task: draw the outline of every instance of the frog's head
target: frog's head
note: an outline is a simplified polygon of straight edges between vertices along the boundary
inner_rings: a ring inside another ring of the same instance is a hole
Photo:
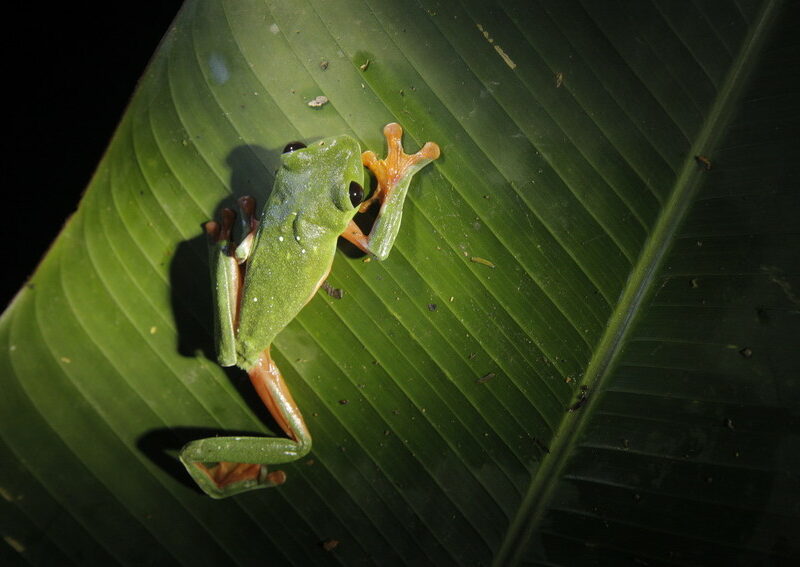
[[[292,189],[297,198],[303,201],[304,216],[320,225],[343,230],[349,221],[353,217],[364,197],[364,170],[361,159],[361,149],[357,141],[348,135],[342,135],[334,137],[325,138],[307,146],[297,143],[287,145],[281,158],[282,166],[279,174]]]

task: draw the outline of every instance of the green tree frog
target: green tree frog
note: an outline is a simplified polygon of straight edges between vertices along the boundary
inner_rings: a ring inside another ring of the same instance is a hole
[[[261,400],[287,437],[215,437],[192,441],[182,448],[179,457],[200,487],[211,497],[222,498],[253,489],[278,486],[287,478],[282,470],[269,471],[267,466],[295,461],[311,450],[311,437],[301,414],[270,353],[271,342],[313,296],[329,274],[340,234],[378,261],[387,258],[400,226],[403,204],[412,175],[441,154],[438,145],[429,141],[414,155],[406,155],[402,146],[402,128],[394,122],[384,127],[388,148],[386,159],[379,159],[372,151],[362,153],[356,140],[345,135],[324,139],[307,146],[297,143],[286,146],[272,191],[258,221],[255,217],[255,202],[250,196],[239,199],[245,233],[238,246],[232,242],[232,230],[236,215],[231,209],[223,209],[220,222],[210,221],[204,226],[212,241],[212,276],[215,281],[215,322],[218,362],[223,366],[237,366],[246,370]],[[377,200],[382,206],[369,235],[365,235],[352,219],[357,211],[364,211]],[[364,201],[364,166],[370,168],[378,184],[373,196]]]

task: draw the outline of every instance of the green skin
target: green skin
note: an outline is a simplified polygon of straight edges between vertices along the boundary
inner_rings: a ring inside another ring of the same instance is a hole
[[[189,442],[181,451],[180,459],[201,488],[212,497],[221,498],[249,490],[279,485],[286,479],[281,470],[268,474],[266,465],[290,462],[305,456],[311,450],[311,438],[300,413],[269,354],[269,348],[275,337],[290,322],[313,296],[330,271],[339,237],[348,227],[361,203],[352,203],[350,191],[352,181],[363,187],[364,172],[359,144],[350,136],[338,136],[319,141],[306,148],[283,154],[272,192],[265,206],[254,238],[245,238],[232,255],[229,234],[218,240],[212,252],[212,271],[216,280],[216,326],[218,361],[223,366],[237,366],[247,371],[257,391],[277,422],[289,437],[216,437]],[[431,159],[422,159],[398,179],[399,193],[384,201],[376,225],[380,236],[369,234],[367,250],[379,259],[385,258],[392,246],[399,226],[403,200],[412,175]],[[246,468],[251,472],[233,478],[218,472],[222,465]],[[240,284],[242,263],[246,263],[246,274]]]
[[[247,275],[244,282],[242,306],[236,343],[236,365],[246,370],[254,365],[259,354],[296,315],[311,298],[329,272],[335,253],[338,236],[343,232],[359,207],[351,203],[348,190],[351,181],[363,186],[364,175],[359,144],[348,135],[319,141],[305,149],[283,154],[281,168],[278,172],[273,190],[263,211],[260,225],[252,251],[247,259]]]

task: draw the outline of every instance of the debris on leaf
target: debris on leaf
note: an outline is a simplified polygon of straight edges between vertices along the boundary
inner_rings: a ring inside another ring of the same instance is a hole
[[[576,412],[585,404],[588,399],[588,386],[582,385],[579,392],[577,401],[570,407],[568,408],[568,412]]]
[[[695,158],[696,162],[703,167],[706,171],[710,171],[712,168],[712,164],[711,160],[707,157],[702,155],[696,155]]]
[[[329,102],[329,99],[323,95],[319,95],[307,103],[309,107],[316,108],[321,107]]]
[[[481,384],[487,382],[495,377],[496,375],[497,374],[491,372],[477,379],[476,382],[477,383]]]
[[[335,299],[341,299],[345,293],[342,289],[333,287],[327,280],[322,283],[321,288],[331,297]]]
[[[366,71],[370,64],[370,59],[367,59],[363,64],[359,65],[359,69],[362,71]]]
[[[321,543],[322,549],[328,552],[329,552],[333,550],[339,545],[339,541],[334,539],[328,539]]]
[[[486,259],[479,257],[470,257],[470,261],[474,263],[478,263],[484,265],[485,265],[491,268],[495,268],[496,266],[490,261]]]

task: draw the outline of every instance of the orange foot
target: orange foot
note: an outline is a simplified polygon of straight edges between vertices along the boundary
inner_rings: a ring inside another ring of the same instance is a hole
[[[369,254],[381,261],[387,257],[396,237],[401,221],[403,204],[411,178],[420,169],[440,156],[439,146],[433,142],[428,142],[415,154],[409,155],[404,152],[402,144],[402,127],[396,123],[390,123],[384,127],[383,131],[387,141],[388,150],[386,159],[379,159],[373,151],[367,151],[362,154],[362,163],[372,171],[376,178],[378,185],[373,195],[361,204],[359,211],[363,213],[377,200],[381,203],[380,212],[368,236],[364,233],[352,219],[341,235],[364,252]]]
[[[403,128],[398,123],[390,123],[384,127],[383,132],[387,142],[387,159],[379,159],[373,151],[365,151],[362,155],[362,163],[372,171],[376,178],[378,186],[374,194],[362,203],[359,212],[365,212],[376,199],[382,203],[390,198],[391,194],[403,179],[411,176],[423,167],[440,156],[440,147],[434,142],[427,142],[417,153],[410,155],[406,154],[402,145]]]
[[[223,489],[230,485],[244,481],[251,480],[259,480],[266,470],[265,466],[259,464],[237,463],[223,461],[211,467],[207,467],[199,463],[195,463],[195,466],[206,474],[219,489]],[[286,474],[282,471],[278,470],[264,475],[265,482],[259,482],[268,486],[277,486],[283,484],[286,479]]]

